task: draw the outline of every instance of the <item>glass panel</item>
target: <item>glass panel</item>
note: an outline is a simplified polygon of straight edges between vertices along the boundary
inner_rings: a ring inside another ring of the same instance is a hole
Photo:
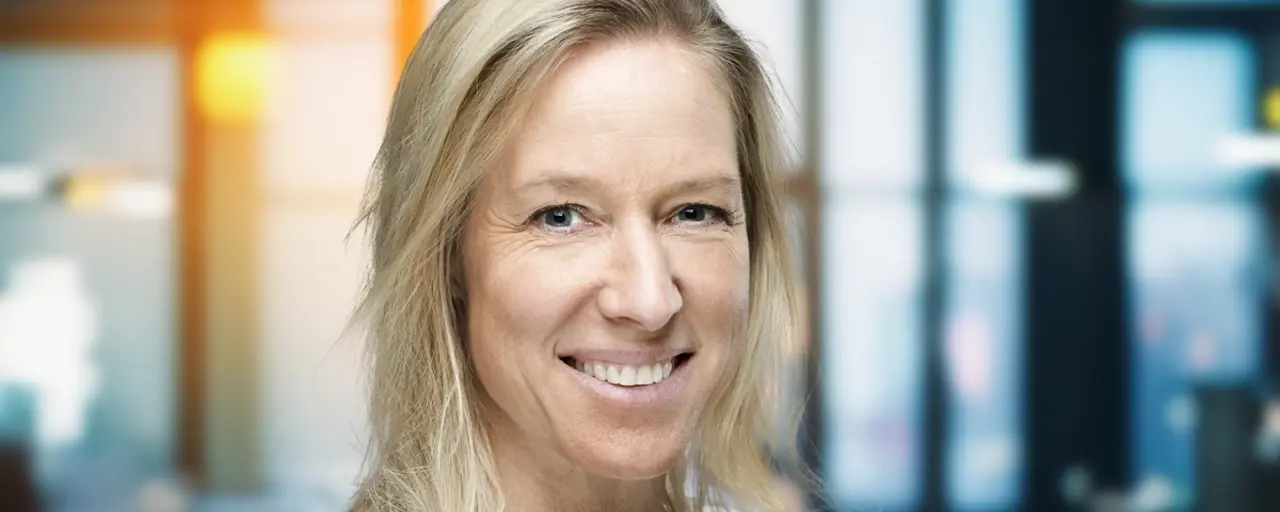
[[[361,282],[365,251],[350,250],[365,241],[354,235],[349,244],[343,241],[356,214],[356,204],[344,205],[270,205],[265,212],[262,253],[262,398],[265,473],[271,496],[306,510],[340,510],[352,494],[363,457],[366,403],[361,382],[361,343],[354,339],[339,339]]]
[[[896,510],[913,507],[920,495],[921,340],[922,230],[919,203],[908,199],[832,201],[824,219],[825,252],[823,350],[822,370],[826,441],[826,484],[837,507],[872,507]]]
[[[1183,498],[1194,497],[1194,385],[1206,381],[1242,381],[1254,376],[1258,368],[1264,276],[1262,219],[1247,187],[1260,175],[1245,166],[1229,165],[1220,152],[1224,137],[1249,131],[1253,124],[1254,52],[1246,40],[1232,33],[1151,33],[1137,34],[1126,43],[1123,81],[1123,170],[1139,196],[1128,212],[1129,270],[1132,281],[1132,326],[1135,343],[1133,382],[1133,449],[1138,479],[1168,479]]]
[[[390,40],[377,34],[369,38],[325,39],[304,35],[276,40],[276,58],[260,135],[266,193],[261,248],[263,447],[264,471],[272,498],[314,506],[308,510],[337,510],[351,496],[363,456],[362,436],[365,431],[365,401],[360,384],[359,341],[340,339],[346,318],[354,306],[365,253],[358,231],[349,243],[343,240],[355,219],[362,188],[379,145],[391,91]]]
[[[1133,336],[1136,341],[1134,384],[1134,435],[1136,463],[1140,475],[1168,477],[1181,491],[1190,491],[1193,484],[1193,418],[1192,385],[1209,381],[1241,381],[1253,376],[1258,369],[1265,274],[1262,220],[1253,205],[1230,200],[1196,201],[1141,199],[1130,212],[1130,273],[1133,277]]]
[[[958,510],[987,510],[1011,508],[1018,498],[1021,465],[1020,404],[1022,399],[1021,358],[1022,347],[1021,314],[1022,279],[1018,246],[1021,232],[1021,214],[1017,205],[1008,201],[963,200],[948,211],[948,265],[951,278],[944,349],[947,363],[950,416],[947,480],[950,499]]]
[[[1021,211],[1016,200],[972,197],[967,178],[996,166],[1004,167],[1024,160],[1023,46],[1024,18],[1022,0],[991,0],[982,2],[951,1],[949,5],[947,60],[948,155],[946,160],[948,181],[958,197],[948,210],[946,251],[949,276],[944,346],[947,363],[949,417],[946,472],[948,499],[956,510],[996,510],[1013,508],[1017,501],[1021,476],[1021,360],[1022,336]]]
[[[390,48],[388,38],[375,36],[371,38],[341,41],[307,38],[286,38],[275,41],[275,57],[265,101],[265,115],[262,131],[265,180],[269,188],[315,189],[320,188],[348,190],[358,194],[366,179],[380,143],[391,89]]]
[[[1240,184],[1254,176],[1247,167],[1227,164],[1220,151],[1225,137],[1251,131],[1254,78],[1252,49],[1242,37],[1230,33],[1207,34],[1144,33],[1128,39],[1124,52],[1122,159],[1125,174],[1130,184],[1150,191],[1154,188],[1191,190]]]
[[[949,151],[946,159],[948,179],[953,187],[964,187],[966,176],[993,166],[1023,161],[1025,107],[1023,94],[1024,82],[1023,56],[1025,20],[1023,10],[1023,0],[991,0],[979,2],[951,0],[946,65]]]
[[[0,199],[0,395],[26,396],[27,425],[18,427],[33,453],[38,479],[48,492],[49,507],[57,510],[124,509],[138,487],[151,480],[171,478],[176,405],[173,223],[162,208],[146,216],[124,216],[93,201],[62,201],[48,194],[23,201]],[[52,178],[70,170],[82,178],[104,176],[96,170],[109,168],[163,182],[175,173],[178,143],[178,64],[171,48],[138,46],[129,48],[0,50],[0,164],[29,168],[36,174]],[[0,409],[0,424],[17,419]],[[13,425],[0,425],[0,431],[13,431]]]
[[[921,0],[849,0],[822,2],[823,62],[822,98],[824,118],[822,179],[828,185],[901,190],[921,186],[923,176],[923,117],[922,113],[923,83],[923,6]]]

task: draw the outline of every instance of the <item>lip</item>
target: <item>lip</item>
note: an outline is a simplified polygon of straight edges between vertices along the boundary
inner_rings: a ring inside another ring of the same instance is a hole
[[[626,411],[638,411],[658,409],[669,406],[677,399],[688,381],[690,371],[688,363],[693,360],[693,356],[674,368],[669,376],[659,383],[641,386],[622,386],[599,380],[557,360],[562,370],[568,373],[601,407]],[[689,351],[678,351],[674,356]],[[634,364],[645,364],[644,360]],[[589,357],[585,351],[583,357]]]

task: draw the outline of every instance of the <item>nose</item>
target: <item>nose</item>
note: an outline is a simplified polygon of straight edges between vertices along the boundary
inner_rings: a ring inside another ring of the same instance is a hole
[[[612,249],[612,264],[607,281],[599,293],[598,302],[602,314],[612,320],[628,323],[650,332],[661,330],[682,307],[683,300],[671,270],[667,251],[659,235],[652,225],[643,226],[639,222],[621,227],[614,233]]]

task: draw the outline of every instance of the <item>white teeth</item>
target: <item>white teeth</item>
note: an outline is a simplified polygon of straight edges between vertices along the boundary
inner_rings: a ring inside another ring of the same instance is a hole
[[[647,365],[638,367],[636,374],[636,379],[635,383],[638,385],[646,385],[654,383],[652,371],[653,366]]]
[[[673,361],[669,359],[664,361],[646,365],[631,366],[610,364],[591,361],[575,361],[575,366],[582,372],[599,380],[626,387],[641,386],[656,384],[669,377],[673,368]]]

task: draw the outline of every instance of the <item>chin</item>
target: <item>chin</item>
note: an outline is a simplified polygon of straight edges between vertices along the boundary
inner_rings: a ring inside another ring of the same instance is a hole
[[[592,474],[604,478],[623,480],[648,480],[660,477],[672,470],[683,459],[686,443],[668,439],[669,435],[656,434],[652,436],[639,436],[623,434],[604,437],[599,441],[591,441],[580,437],[564,445],[565,454],[575,465]]]

